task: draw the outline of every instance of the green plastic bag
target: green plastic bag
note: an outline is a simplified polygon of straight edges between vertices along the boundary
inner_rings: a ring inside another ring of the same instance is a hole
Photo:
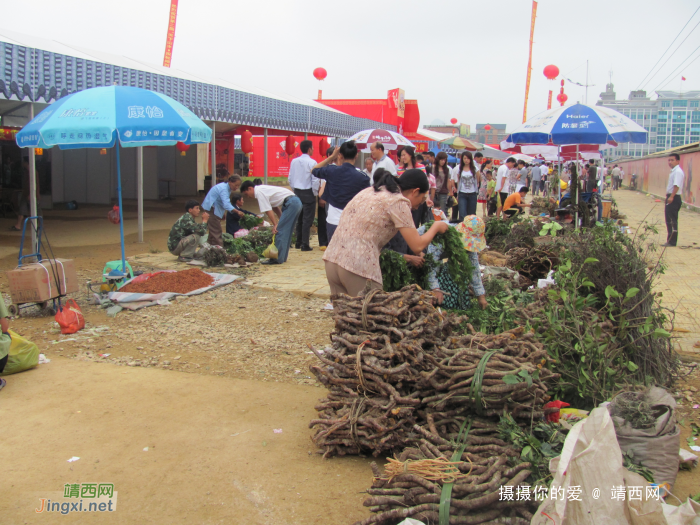
[[[8,360],[0,376],[4,376],[13,374],[24,371],[37,366],[39,358],[39,349],[36,344],[27,340],[11,330],[9,332],[12,339],[10,347]]]

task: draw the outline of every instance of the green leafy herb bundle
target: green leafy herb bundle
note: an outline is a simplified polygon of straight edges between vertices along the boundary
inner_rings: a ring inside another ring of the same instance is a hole
[[[510,443],[521,449],[521,457],[510,460],[516,464],[522,460],[532,463],[530,480],[531,484],[542,484],[549,485],[551,474],[549,470],[549,463],[551,459],[561,454],[568,430],[556,423],[541,421],[535,424],[531,431],[518,425],[510,414],[505,413],[501,418],[498,428],[501,439]]]
[[[470,261],[468,253],[465,249],[462,240],[462,236],[456,228],[450,227],[445,233],[436,235],[431,244],[440,245],[443,249],[442,259],[447,258],[447,270],[450,276],[459,289],[463,291],[467,291],[469,286],[474,268]],[[431,227],[432,222],[425,224],[426,232]]]
[[[252,215],[245,214],[244,216],[239,219],[239,224],[244,228],[250,230],[255,227],[263,223],[263,219],[256,216]]]
[[[380,267],[382,275],[384,291],[391,292],[399,290],[404,287],[414,283],[414,276],[408,268],[407,262],[401,254],[392,250],[382,250],[380,257]]]

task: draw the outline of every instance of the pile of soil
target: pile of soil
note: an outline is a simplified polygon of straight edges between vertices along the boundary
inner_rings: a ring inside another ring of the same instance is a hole
[[[185,294],[206,287],[210,286],[214,283],[214,278],[198,269],[194,268],[175,272],[160,273],[151,277],[144,282],[134,283],[130,283],[121,288],[119,292],[138,293],[155,294],[167,292]]]

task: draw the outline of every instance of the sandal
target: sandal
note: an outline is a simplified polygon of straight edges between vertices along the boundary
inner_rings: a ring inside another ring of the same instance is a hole
[[[21,229],[16,227],[16,226],[13,225],[13,226],[7,229],[10,231],[22,231]]]
[[[0,379],[0,390],[2,390],[2,389],[6,384],[6,380],[1,378]]]

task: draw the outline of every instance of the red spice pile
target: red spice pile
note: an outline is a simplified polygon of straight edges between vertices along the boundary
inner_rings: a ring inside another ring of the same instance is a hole
[[[195,268],[176,272],[161,273],[151,277],[144,282],[136,283],[130,283],[119,289],[119,292],[155,294],[167,292],[185,294],[195,290],[213,285],[214,278],[198,269]]]

